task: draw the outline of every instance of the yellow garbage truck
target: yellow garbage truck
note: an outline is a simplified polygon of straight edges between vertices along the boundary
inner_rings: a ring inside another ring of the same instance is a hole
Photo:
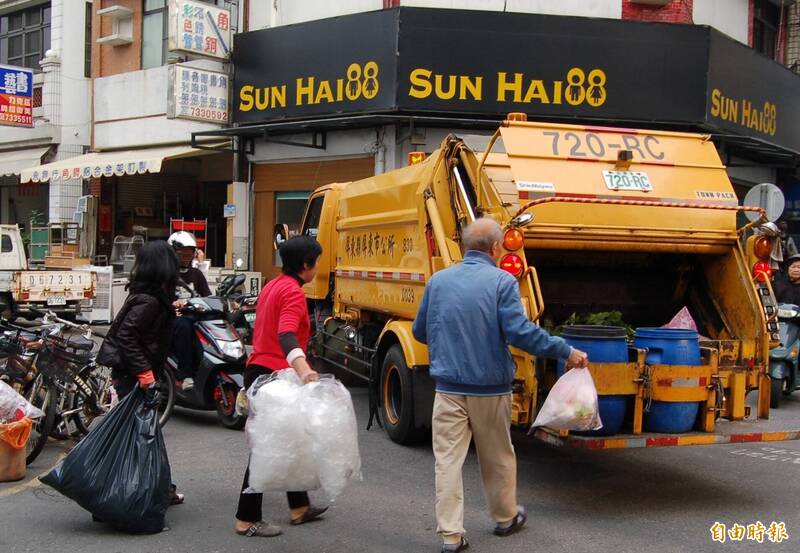
[[[746,241],[744,233],[766,221],[759,209],[739,206],[727,173],[708,135],[528,122],[524,114],[509,114],[483,153],[475,153],[453,134],[421,162],[363,180],[321,186],[309,198],[300,232],[317,238],[324,250],[316,279],[305,286],[316,328],[311,347],[318,365],[368,382],[372,410],[394,441],[407,444],[421,437],[430,426],[434,387],[427,370],[429,361],[426,347],[414,339],[411,328],[428,279],[434,273],[462,260],[461,233],[477,217],[492,217],[504,227],[503,254],[498,265],[518,279],[522,304],[531,321],[563,324],[574,313],[619,312],[632,327],[660,327],[686,306],[700,334],[700,365],[660,364],[649,359],[647,348],[628,347],[628,358],[614,363],[589,363],[599,395],[628,396],[624,429],[612,436],[580,436],[539,427],[536,436],[551,443],[591,448],[645,447],[797,439],[800,433],[768,421],[770,400],[769,351],[778,341],[775,298],[759,264],[770,255],[769,237]],[[557,378],[557,365],[511,348],[516,367],[511,424],[528,428]],[[648,432],[642,422],[654,402],[694,402],[700,405],[692,431],[677,434]],[[760,215],[755,222],[737,226],[737,215],[750,209]],[[278,224],[276,240],[287,230]]]

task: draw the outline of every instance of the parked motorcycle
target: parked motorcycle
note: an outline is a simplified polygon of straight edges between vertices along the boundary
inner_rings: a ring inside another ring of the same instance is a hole
[[[193,321],[196,335],[199,345],[195,358],[194,388],[184,391],[176,383],[175,375],[177,368],[177,360],[173,354],[169,355],[164,369],[169,390],[161,419],[162,426],[169,417],[175,404],[193,409],[208,410],[216,410],[220,421],[227,428],[240,429],[245,425],[246,417],[236,414],[235,403],[238,392],[243,386],[243,375],[247,359],[244,345],[237,331],[227,319],[226,306],[226,298],[213,296],[202,298],[192,296],[180,310],[181,316],[186,317]]]
[[[798,354],[800,350],[800,307],[790,304],[779,304],[778,311],[780,342],[779,346],[770,351],[770,362],[771,394],[770,407],[775,408],[779,407],[782,395],[787,396],[800,387],[800,382],[798,378]]]
[[[252,345],[252,336],[256,318],[257,296],[252,296],[241,292],[246,276],[242,274],[227,275],[217,288],[217,295],[226,298],[227,304],[227,319],[235,328],[246,346]]]

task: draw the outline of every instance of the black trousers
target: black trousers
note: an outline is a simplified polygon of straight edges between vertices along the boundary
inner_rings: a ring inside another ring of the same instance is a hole
[[[254,523],[262,520],[262,512],[263,494],[259,493],[243,493],[249,486],[249,462],[245,473],[237,509],[236,519],[241,521]],[[310,505],[310,501],[307,492],[286,492],[289,508],[293,509],[305,507]]]
[[[176,317],[172,326],[172,335],[171,348],[176,358],[177,363],[176,380],[182,380],[186,378],[193,378],[195,373],[195,354],[197,347],[197,341],[194,334],[194,322],[188,318],[184,317]]]
[[[239,521],[252,522],[254,523],[262,520],[262,512],[263,494],[257,493],[252,493],[248,494],[243,492],[249,487],[249,463],[248,463],[241,490],[236,517]],[[300,492],[286,492],[289,508],[293,509],[305,507],[310,505],[310,501],[307,492],[304,491]],[[245,369],[245,388],[248,388],[261,374],[269,374],[273,371],[269,368],[260,365],[252,364]]]

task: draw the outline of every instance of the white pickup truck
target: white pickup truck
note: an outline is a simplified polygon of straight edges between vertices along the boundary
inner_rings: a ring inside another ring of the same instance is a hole
[[[95,297],[96,274],[89,271],[59,270],[44,269],[40,270],[28,270],[28,263],[21,234],[17,225],[0,225],[0,315],[8,319],[19,317],[35,318],[30,308],[47,309],[63,315],[72,316],[80,314],[80,302],[85,299]]]

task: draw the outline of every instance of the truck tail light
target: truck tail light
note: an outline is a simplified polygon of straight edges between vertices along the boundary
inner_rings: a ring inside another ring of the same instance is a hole
[[[86,291],[85,289],[83,294],[84,298],[92,298],[93,296],[92,290],[88,289]]]
[[[518,278],[522,275],[524,268],[523,260],[518,254],[507,254],[500,260],[500,268],[511,274],[514,277]]]
[[[771,238],[766,236],[760,236],[755,240],[753,248],[753,253],[758,259],[765,260],[769,259],[770,255],[772,251],[773,243]]]
[[[30,298],[30,291],[26,290],[23,290],[21,293],[21,299],[24,300],[29,300]]]
[[[507,230],[504,236],[503,245],[506,250],[511,251],[516,251],[522,248],[524,244],[524,234],[519,228],[512,228]]]
[[[760,261],[755,263],[752,269],[752,274],[758,281],[763,282],[772,277],[772,269],[770,263],[766,261]]]

